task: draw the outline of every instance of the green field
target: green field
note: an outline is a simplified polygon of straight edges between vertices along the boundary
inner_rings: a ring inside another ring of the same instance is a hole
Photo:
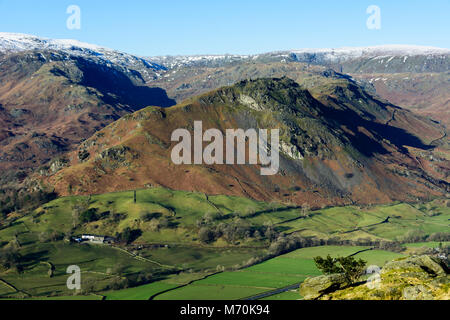
[[[56,199],[25,215],[9,222],[8,227],[0,228],[0,248],[14,246],[21,255],[22,273],[0,270],[0,278],[17,288],[18,292],[0,284],[0,296],[13,298],[72,297],[74,293],[66,288],[67,266],[78,265],[82,270],[83,294],[100,293],[110,299],[147,299],[155,293],[189,283],[192,279],[172,281],[173,275],[178,274],[190,275],[199,274],[203,276],[226,268],[225,272],[158,296],[158,299],[186,298],[195,296],[193,288],[201,288],[201,295],[234,299],[240,298],[301,282],[305,277],[319,274],[311,258],[328,254],[345,256],[367,248],[354,246],[328,246],[301,249],[247,268],[248,262],[254,258],[260,259],[268,255],[271,242],[266,236],[255,237],[247,235],[234,240],[228,240],[221,236],[208,244],[199,240],[199,231],[208,217],[208,227],[213,228],[220,225],[244,226],[249,230],[263,230],[269,224],[277,234],[294,234],[305,238],[328,239],[332,238],[353,241],[362,239],[379,240],[399,240],[411,231],[427,235],[437,232],[448,232],[450,209],[441,201],[415,205],[402,203],[361,208],[352,206],[323,209],[309,212],[309,217],[302,216],[300,208],[287,207],[281,204],[259,202],[244,198],[221,196],[207,196],[203,194],[169,190],[161,188],[152,188],[137,191],[137,203],[133,201],[133,191],[83,197],[69,197]],[[117,248],[107,246],[70,244],[61,238],[85,233],[115,236],[117,232],[122,232],[127,228],[140,230],[142,234],[129,246],[121,245]],[[376,250],[358,254],[370,264],[383,265],[386,261],[396,258],[399,254]],[[80,208],[95,212],[99,218],[89,222],[82,222],[74,218],[74,212]],[[439,243],[426,243],[405,246],[409,248],[426,246],[433,247]],[[48,276],[49,264],[56,268],[52,277]],[[157,244],[156,246],[137,249],[138,245]]]
[[[255,295],[259,293],[264,292],[264,289],[255,288],[251,287],[235,286],[231,286],[213,285],[215,286],[201,285],[194,284],[179,289],[168,292],[157,297],[155,300],[236,300],[245,297]]]
[[[106,300],[147,300],[153,295],[160,292],[170,289],[174,288],[178,285],[161,282],[157,282],[137,287],[104,293]]]
[[[266,298],[260,299],[263,300],[275,301],[279,300],[283,301],[296,300],[300,300],[301,298],[300,294],[299,294],[298,290],[293,290],[282,293],[274,295]]]
[[[56,294],[61,295],[70,295],[72,292],[67,289],[66,284],[68,274],[66,273],[67,267],[74,264],[79,266],[82,271],[82,285],[89,286],[93,286],[92,290],[98,290],[111,282],[119,281],[123,276],[144,271],[150,272],[160,270],[158,266],[153,265],[134,259],[130,256],[120,251],[108,247],[92,246],[87,245],[83,246],[78,246],[61,243],[38,243],[26,247],[22,250],[26,263],[24,271],[20,274],[12,273],[2,274],[1,278],[31,296],[50,295]],[[44,261],[50,262],[55,266],[54,276],[51,278],[47,275],[49,267],[39,262]],[[118,266],[121,270],[115,270]]]
[[[422,247],[431,248],[438,248],[440,245],[441,244],[444,246],[450,246],[450,242],[421,242],[417,243],[413,243],[405,244],[406,247],[411,248],[418,248]]]
[[[334,257],[350,255],[362,250],[368,249],[368,247],[359,247],[324,246],[320,247],[305,248],[294,251],[288,254],[277,257],[251,267],[242,270],[231,272],[226,272],[215,275],[203,280],[197,281],[190,285],[162,294],[157,297],[158,300],[181,300],[187,297],[194,300],[235,299],[243,299],[251,296],[296,284],[303,282],[308,277],[321,275],[321,272],[316,268],[313,258],[317,256],[324,256],[329,254]],[[404,255],[380,250],[371,250],[356,254],[356,258],[360,258],[368,262],[368,265],[377,265],[382,267],[386,262],[403,256]],[[266,299],[301,299],[300,295],[294,291],[290,291],[265,298]]]
[[[408,233],[413,231],[428,234],[439,232],[448,232],[450,208],[443,206],[439,207],[434,210],[434,217],[410,204],[398,204],[396,205],[385,205],[361,210],[356,207],[339,207],[316,211],[312,212],[312,217],[309,219],[300,219],[296,221],[285,223],[281,223],[280,226],[284,227],[286,232],[295,232],[301,235],[314,235],[321,238],[326,238],[332,236],[339,236],[345,239],[356,240],[354,239],[362,238],[397,240]],[[380,223],[389,217],[389,223]]]
[[[86,197],[68,197],[55,200],[41,207],[32,214],[18,220],[10,227],[0,231],[0,240],[7,240],[17,233],[24,243],[37,241],[39,234],[55,232],[64,233],[93,233],[113,236],[127,227],[142,230],[140,241],[148,243],[186,244],[198,243],[198,222],[207,214],[214,214],[218,217],[212,224],[228,223],[238,218],[244,223],[255,227],[270,223],[280,232],[309,236],[314,236],[324,239],[337,236],[344,239],[354,240],[360,238],[396,240],[411,231],[416,231],[428,234],[447,231],[450,208],[443,205],[432,207],[433,216],[427,213],[424,208],[408,204],[381,205],[368,208],[351,207],[338,207],[312,211],[307,219],[301,216],[301,209],[295,209],[278,204],[270,204],[237,197],[219,196],[212,196],[208,198],[203,194],[169,190],[161,188],[153,188],[137,191],[137,203],[133,203],[133,192],[116,193]],[[73,227],[73,207],[84,205],[86,209],[96,210],[103,218],[90,223],[78,224],[76,228]],[[156,231],[152,229],[152,223],[142,219],[145,214],[156,215],[155,221],[163,219],[169,224],[160,228]],[[241,239],[241,244],[255,244],[253,239]],[[381,223],[389,217],[389,223]],[[112,216],[121,216],[117,220]]]

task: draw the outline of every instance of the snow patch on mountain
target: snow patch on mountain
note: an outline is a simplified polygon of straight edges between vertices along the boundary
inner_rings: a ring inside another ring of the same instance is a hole
[[[77,49],[84,49],[102,52],[103,51],[113,51],[113,50],[75,40],[67,39],[52,39],[42,38],[30,35],[15,33],[10,33],[0,32],[0,51],[7,52],[17,52],[29,50],[42,50],[46,49],[51,50],[70,50],[77,51]]]
[[[400,57],[405,63],[409,57],[419,56],[425,56],[429,58],[447,59],[450,54],[450,49],[433,47],[410,45],[389,45],[365,47],[351,47],[320,49],[302,49],[272,52],[254,55],[236,55],[232,54],[214,55],[198,55],[160,56],[143,58],[103,47],[70,39],[48,39],[29,35],[13,33],[0,33],[0,53],[15,52],[30,50],[53,50],[76,56],[81,56],[102,61],[138,71],[147,79],[162,77],[163,70],[184,67],[218,67],[238,62],[253,61],[285,61],[289,59],[304,62],[329,63],[339,63],[359,59],[377,59],[382,63],[386,60],[390,62],[395,58]]]
[[[0,32],[0,53],[15,53],[24,51],[39,50],[48,50],[57,51],[68,55],[81,57],[99,62],[108,65],[115,65],[123,68],[135,70],[141,73],[143,77],[147,79],[157,77],[156,71],[165,70],[166,68],[148,59],[143,58],[118,51],[103,47],[70,39],[48,39],[24,34]]]
[[[351,47],[319,49],[302,49],[283,51],[278,51],[254,55],[196,55],[174,56],[164,56],[150,57],[149,59],[165,66],[170,69],[189,66],[207,66],[209,67],[228,64],[239,61],[253,60],[254,61],[264,60],[273,61],[282,61],[288,59],[292,59],[300,61],[316,60],[324,62],[333,63],[359,59],[372,59],[392,61],[395,57],[402,57],[405,63],[409,57],[418,56],[426,56],[430,58],[439,57],[446,59],[450,53],[450,49],[433,47],[410,45],[382,45],[384,46],[360,47]]]
[[[290,54],[297,57],[314,56],[319,56],[322,60],[330,62],[341,62],[363,58],[370,59],[370,58],[377,59],[389,59],[389,63],[394,57],[403,57],[406,62],[406,57],[415,56],[423,56],[432,57],[441,56],[445,59],[450,53],[450,49],[433,47],[410,45],[382,45],[384,46],[361,47],[348,47],[332,49],[302,49],[289,51]]]
[[[411,45],[383,45],[381,46],[357,47],[347,47],[332,49],[305,49],[291,50],[292,53],[325,53],[338,56],[342,56],[350,58],[369,57],[384,55],[388,56],[391,55],[397,56],[410,55],[412,56],[419,55],[450,54],[450,49],[434,47]]]
[[[179,67],[192,66],[199,66],[206,65],[211,66],[211,64],[219,64],[230,63],[247,59],[253,57],[249,55],[232,55],[226,54],[224,55],[207,55],[167,56],[158,56],[148,58],[153,61],[160,64],[172,69]]]

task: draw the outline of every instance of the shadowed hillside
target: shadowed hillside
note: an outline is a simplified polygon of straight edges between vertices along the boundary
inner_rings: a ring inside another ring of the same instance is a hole
[[[319,101],[297,83],[287,78],[244,81],[232,86],[219,89],[167,109],[147,108],[136,113],[122,118],[99,132],[82,144],[76,152],[72,153],[70,166],[47,179],[56,189],[59,194],[89,194],[141,188],[148,186],[162,186],[174,189],[218,194],[237,195],[263,200],[277,199],[298,204],[307,202],[311,205],[388,202],[394,200],[411,200],[441,195],[449,190],[444,169],[449,163],[443,158],[436,164],[429,164],[423,155],[431,155],[434,149],[427,141],[442,134],[442,128],[430,121],[414,115],[397,107],[375,100],[358,87],[346,88],[327,83],[316,87],[314,92]],[[174,129],[185,128],[192,131],[194,121],[203,121],[203,129],[216,128],[223,132],[227,129],[244,129],[255,128],[280,129],[280,172],[274,176],[260,176],[260,166],[204,165],[174,165],[170,160],[171,149],[175,144],[169,140]],[[416,135],[416,129],[408,127],[400,119],[405,119],[429,129],[426,136]],[[343,95],[330,94],[326,100],[324,95],[331,86]],[[361,95],[358,99],[351,96],[357,93]]]

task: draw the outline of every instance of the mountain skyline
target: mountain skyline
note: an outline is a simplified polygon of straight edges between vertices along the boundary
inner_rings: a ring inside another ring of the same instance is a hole
[[[444,0],[397,2],[381,0],[376,3],[365,1],[336,3],[328,0],[318,3],[303,1],[282,0],[277,2],[249,0],[244,3],[233,0],[224,3],[216,2],[212,3],[202,0],[188,1],[155,1],[145,2],[132,0],[126,4],[101,1],[92,2],[81,0],[74,3],[79,7],[81,14],[81,22],[80,29],[71,30],[66,27],[66,21],[71,15],[65,12],[69,6],[75,4],[69,1],[44,1],[38,4],[33,1],[0,1],[0,11],[9,13],[3,16],[0,25],[2,31],[36,34],[52,38],[74,38],[138,55],[216,54],[251,54],[296,48],[314,48],[379,45],[383,44],[410,43],[429,46],[450,47],[447,35],[449,31],[446,14],[450,9],[450,4]],[[372,5],[379,7],[381,12],[381,29],[370,30],[366,24],[370,16],[366,10]],[[131,13],[130,7],[135,8]]]
[[[409,113],[400,112],[387,102],[372,96],[380,72],[387,73],[383,77],[409,71],[420,76],[442,74],[445,78],[450,50],[417,46],[382,46],[359,48],[278,51],[255,55],[233,56],[217,56],[139,57],[93,44],[84,43],[74,40],[47,39],[22,34],[0,33],[0,51],[5,54],[0,62],[3,72],[4,85],[0,96],[3,107],[2,119],[6,122],[3,131],[4,161],[3,166],[30,169],[46,162],[57,171],[68,164],[66,160],[63,164],[58,157],[80,147],[74,154],[81,159],[88,155],[83,141],[118,119],[148,106],[168,107],[182,104],[247,79],[269,79],[285,77],[293,79],[282,90],[293,89],[296,82],[317,97],[322,103],[333,110],[335,104],[360,109],[363,102],[370,109],[356,113],[370,114],[377,105],[386,105],[387,111],[373,124],[367,125],[376,137],[394,141],[395,148],[400,148],[409,141],[396,142],[396,136],[383,136],[380,124],[397,126],[400,131],[406,130],[422,142],[411,146],[420,148],[443,139],[445,129],[436,122],[414,117]],[[69,186],[73,193],[78,182],[65,181],[58,189],[58,194],[65,194]],[[146,182],[135,184],[121,181],[117,175],[118,189],[144,186]],[[436,106],[444,106],[445,91],[437,96]],[[28,65],[18,74],[14,73],[17,62]],[[444,119],[446,112],[440,112],[433,118]],[[42,81],[47,83],[45,92],[40,89]],[[278,82],[261,82],[270,87]],[[155,184],[150,174],[144,178]],[[260,90],[260,95],[267,95],[269,91]],[[169,183],[157,182],[164,186],[174,186]],[[55,111],[51,116],[47,113],[48,108]],[[234,105],[238,100],[231,99],[229,104]],[[363,148],[358,141],[354,148]],[[353,111],[348,111],[347,117],[351,117]],[[164,142],[166,136],[157,138]],[[329,117],[333,112],[324,111]],[[302,95],[294,89],[294,95]],[[316,101],[311,99],[310,104],[315,105]],[[285,145],[286,150],[295,150]],[[331,121],[324,118],[319,121]],[[92,190],[98,191],[95,185]],[[305,201],[300,197],[299,202]]]
[[[307,53],[335,54],[344,57],[376,56],[383,53],[386,54],[399,55],[450,54],[450,48],[412,44],[379,44],[381,45],[361,46],[347,46],[312,48],[313,47],[297,48],[284,48],[270,51],[242,54],[219,53],[179,54],[147,55],[149,54],[135,55],[138,57],[147,57],[150,59],[159,59],[165,57],[177,58],[182,57],[203,58],[212,60],[229,57],[250,58],[265,54],[274,53],[283,53],[287,52],[296,54]],[[72,48],[82,48],[87,50],[98,51],[102,53],[111,52],[118,52],[125,53],[131,56],[132,54],[113,48],[110,48],[93,43],[83,42],[75,38],[59,39],[48,38],[30,34],[6,32],[0,32],[0,52],[17,52],[36,49],[59,50],[67,50],[76,51]]]
[[[20,33],[0,32],[0,252],[0,299],[211,300],[384,299],[388,300],[449,299],[450,143],[450,49],[415,45],[387,45],[356,47],[329,48],[280,50],[281,42],[270,43],[276,51],[262,50],[257,54],[222,54],[153,56],[143,37],[141,49],[151,55],[137,55],[122,45],[130,39],[110,28],[117,40],[105,47],[95,41],[46,38]],[[384,276],[378,290],[371,290],[372,278],[362,276],[374,272]],[[224,41],[227,48],[243,48]],[[88,40],[80,33],[72,38]],[[164,44],[182,45],[165,39]],[[221,51],[216,45],[207,49]],[[33,33],[44,34],[38,27]]]

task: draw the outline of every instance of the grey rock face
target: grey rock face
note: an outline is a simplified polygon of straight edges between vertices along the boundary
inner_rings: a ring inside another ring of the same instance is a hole
[[[306,300],[310,300],[315,299],[326,293],[343,288],[346,284],[346,280],[343,274],[334,274],[330,275],[324,275],[317,277],[312,278],[308,278],[304,281],[300,287],[300,293]]]

